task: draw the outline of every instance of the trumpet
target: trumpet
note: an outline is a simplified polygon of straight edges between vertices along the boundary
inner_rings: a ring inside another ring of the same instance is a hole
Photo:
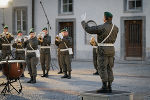
[[[40,35],[39,33],[37,37],[39,41],[42,41],[45,35],[45,33],[44,32],[40,32]]]
[[[57,35],[55,39],[57,40],[55,41],[60,41],[64,38],[63,37],[62,33],[59,33],[59,35]]]
[[[91,37],[90,43],[92,46],[96,46],[97,44],[97,43],[94,37]]]
[[[0,38],[4,37],[4,34],[0,34]]]
[[[22,42],[22,40],[23,38],[19,36],[19,38],[18,36],[15,40],[15,43],[17,43],[17,45],[22,45],[23,40]]]
[[[24,41],[26,41],[30,39],[30,36],[25,36],[24,39]]]

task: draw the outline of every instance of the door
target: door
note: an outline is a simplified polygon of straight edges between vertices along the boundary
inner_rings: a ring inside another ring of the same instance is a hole
[[[72,45],[73,47],[72,48],[74,53],[74,26],[73,22],[59,22],[59,31],[62,29],[67,28],[69,35],[72,39]],[[74,56],[74,55],[73,54],[73,56]]]
[[[131,59],[131,57],[134,58],[142,58],[142,20],[126,20],[125,23],[125,38],[126,54],[126,59],[130,57]]]

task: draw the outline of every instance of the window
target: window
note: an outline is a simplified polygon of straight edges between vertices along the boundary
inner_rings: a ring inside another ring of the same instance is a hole
[[[14,15],[15,17],[14,16],[15,20],[15,32],[17,32],[17,30],[21,30],[25,35],[27,32],[27,9],[25,8],[15,8],[15,9],[14,13],[15,11]]]
[[[59,8],[60,6],[59,11],[60,9],[59,13],[62,14],[72,14],[73,12],[73,0],[59,0]]]
[[[126,7],[125,10],[128,11],[142,11],[142,0],[124,0],[126,1],[125,5],[126,3]]]

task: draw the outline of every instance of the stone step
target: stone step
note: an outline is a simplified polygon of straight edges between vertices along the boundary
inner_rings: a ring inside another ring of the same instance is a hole
[[[95,91],[89,91],[81,93],[80,94],[80,99],[83,100],[133,100],[133,93],[125,91],[123,91],[113,90],[112,93],[98,93]]]

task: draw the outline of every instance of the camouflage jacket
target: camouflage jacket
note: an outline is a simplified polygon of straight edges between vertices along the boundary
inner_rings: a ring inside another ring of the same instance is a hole
[[[104,24],[96,26],[89,27],[87,23],[84,21],[81,22],[81,23],[85,31],[90,34],[97,34],[97,39],[98,43],[101,43],[109,34],[111,30],[113,24],[111,23],[113,22],[105,22]],[[118,28],[115,24],[111,34],[106,40],[104,43],[109,43],[114,44],[116,40],[118,32]],[[107,46],[103,47],[98,47],[98,49],[100,48],[103,53],[107,55],[112,55],[112,57],[115,53],[115,50],[113,46],[112,47],[110,46],[105,47]]]
[[[37,40],[37,37],[32,38],[24,42],[23,46],[24,48],[27,48],[27,51],[29,50],[33,50],[34,49],[34,50],[37,50],[38,49],[38,40]],[[36,53],[35,52],[29,53],[27,52],[27,57],[36,57]],[[31,48],[31,47],[33,47]],[[32,49],[32,48],[34,48]],[[30,45],[31,45],[31,46]]]
[[[55,43],[58,47],[60,49],[65,49],[73,47],[72,46],[72,38],[68,36],[66,37],[62,37],[64,38],[60,41],[55,41]],[[60,54],[69,54],[69,52],[67,51],[62,51],[64,52],[60,52]],[[65,46],[65,44],[66,44],[66,45]],[[67,47],[66,48],[66,46],[67,46]]]
[[[10,35],[9,39],[8,37],[7,39],[4,33],[3,33],[1,34],[0,35],[1,35],[0,40],[1,49],[4,51],[7,50],[5,51],[10,51],[11,50],[11,46],[3,46],[3,44],[11,44],[11,41],[15,38],[10,34],[12,33],[9,33]]]
[[[41,47],[44,46],[50,46],[51,44],[51,36],[49,36],[48,34],[44,36],[43,41],[44,42],[40,42],[39,40],[39,44]],[[50,53],[50,48],[42,48],[40,49],[40,53]]]

